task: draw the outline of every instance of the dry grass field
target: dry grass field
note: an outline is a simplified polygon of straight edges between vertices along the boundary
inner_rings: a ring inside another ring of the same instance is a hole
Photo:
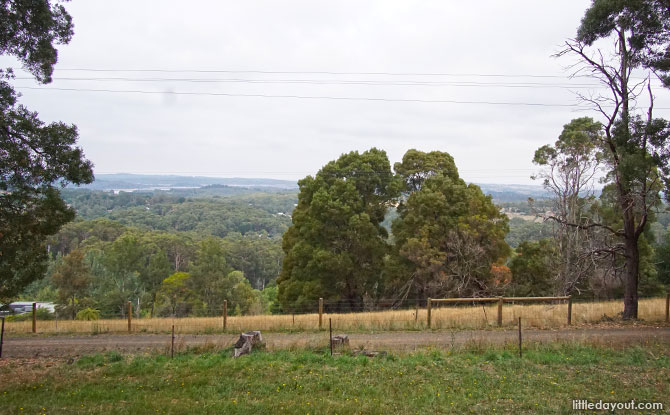
[[[323,314],[323,328],[328,329],[328,320],[332,319],[333,329],[352,331],[423,330],[427,328],[427,310],[419,309],[417,317],[414,309],[342,314]],[[432,329],[477,329],[497,326],[497,304],[491,303],[476,305],[434,305],[432,311]],[[309,331],[318,329],[319,314],[231,316],[227,318],[227,332],[238,332],[247,330],[280,331]],[[517,325],[517,318],[521,316],[523,326],[537,328],[559,328],[567,325],[567,304],[504,304],[503,311],[503,326]],[[176,333],[214,333],[223,331],[223,317],[190,317],[186,318],[153,318],[132,320],[132,332],[151,333],[169,332],[174,324]],[[126,319],[107,319],[95,321],[37,321],[37,333],[82,333],[91,334],[128,332],[128,327]],[[623,310],[623,301],[573,303],[572,325],[594,323],[616,319]],[[649,322],[659,322],[665,319],[666,298],[640,299],[639,308],[639,319]],[[10,334],[31,333],[32,321],[6,322],[6,332]]]

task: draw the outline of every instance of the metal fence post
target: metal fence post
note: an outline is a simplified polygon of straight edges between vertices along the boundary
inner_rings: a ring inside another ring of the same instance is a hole
[[[670,294],[667,294],[666,299],[665,322],[670,322]]]

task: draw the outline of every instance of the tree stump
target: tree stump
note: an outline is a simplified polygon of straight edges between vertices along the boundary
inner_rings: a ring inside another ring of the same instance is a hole
[[[349,339],[347,335],[337,335],[332,337],[332,345],[333,349],[338,348],[349,348]]]
[[[235,343],[234,356],[236,358],[245,354],[249,354],[252,350],[254,346],[263,342],[263,339],[260,331],[249,331],[241,334],[239,340]]]

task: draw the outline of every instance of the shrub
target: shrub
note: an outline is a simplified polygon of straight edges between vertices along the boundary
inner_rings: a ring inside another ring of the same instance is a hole
[[[6,317],[6,321],[9,322],[16,321],[14,322],[23,321],[27,321],[32,320],[32,311],[27,313],[10,315]],[[45,308],[37,308],[36,313],[36,320],[53,320],[55,317],[55,315]]]
[[[100,318],[100,311],[96,309],[90,307],[86,307],[88,308],[83,309],[76,314],[76,320],[92,321],[97,320]]]

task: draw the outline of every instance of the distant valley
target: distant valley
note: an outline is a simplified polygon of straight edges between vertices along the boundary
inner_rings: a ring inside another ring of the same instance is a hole
[[[96,174],[94,182],[80,188],[85,189],[102,191],[147,192],[159,190],[190,197],[236,195],[254,193],[269,193],[293,191],[298,191],[297,181],[263,178],[241,178],[237,177],[229,178],[201,176],[161,175],[150,175],[119,173],[117,174]],[[536,199],[544,199],[550,196],[541,185],[489,184],[478,183],[484,193],[491,195],[494,200],[500,202],[525,201],[530,197]]]

